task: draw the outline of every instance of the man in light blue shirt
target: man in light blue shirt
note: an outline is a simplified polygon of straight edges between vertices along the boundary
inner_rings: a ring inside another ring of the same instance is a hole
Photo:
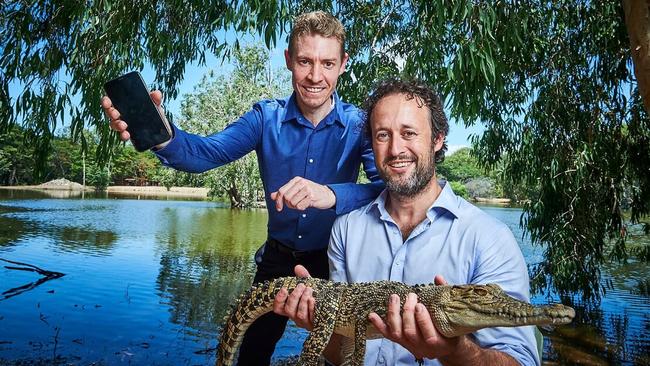
[[[454,194],[449,184],[436,180],[435,165],[444,159],[445,143],[448,127],[439,97],[422,83],[392,80],[380,85],[366,103],[367,118],[377,169],[387,188],[379,197],[366,206],[338,217],[333,226],[328,252],[331,280],[346,282],[362,282],[390,280],[411,284],[430,283],[434,278],[437,284],[497,283],[510,295],[521,300],[529,301],[529,280],[525,263],[517,243],[508,227]],[[410,294],[401,310],[397,295],[391,295],[386,320],[373,313],[368,320],[387,338],[368,341],[364,365],[414,365],[417,359],[429,365],[538,365],[540,361],[536,349],[534,327],[494,328],[480,330],[468,336],[446,338],[437,332],[425,307],[417,302],[416,295]],[[300,286],[289,296],[283,290],[276,299],[274,311],[290,316],[300,326],[311,328],[311,291]],[[336,364],[340,363],[340,337],[334,334],[325,353],[327,358]],[[302,268],[296,268],[297,275],[306,274]]]

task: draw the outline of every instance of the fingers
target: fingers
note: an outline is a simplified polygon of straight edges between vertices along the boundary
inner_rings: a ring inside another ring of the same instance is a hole
[[[312,298],[313,290],[311,287],[307,287],[304,291],[302,296],[298,303],[296,314],[296,319],[294,320],[298,326],[305,328],[309,326],[310,322],[309,301]]]
[[[287,183],[271,194],[271,199],[275,201],[276,205],[276,210],[281,211],[285,205],[293,209],[304,210],[310,207],[322,209],[327,209],[335,206],[336,202],[336,195],[329,187],[311,181],[301,177],[295,177]]]
[[[306,188],[306,180],[300,177],[295,177],[278,189],[277,194],[275,199],[276,203],[276,208],[280,212],[285,203],[289,208],[300,209],[304,210],[309,204],[309,192]],[[305,200],[308,202],[301,202]]]
[[[302,178],[298,177],[295,177],[287,183],[278,189],[278,191],[271,193],[271,198],[276,202],[276,211],[282,211],[285,202],[289,208],[296,208],[292,203],[292,198],[296,191],[294,187]],[[292,196],[286,196],[289,192]]]
[[[442,275],[436,275],[434,278],[434,282],[437,286],[438,285],[444,286],[448,284]]]
[[[409,342],[416,343],[419,339],[419,333],[418,328],[416,322],[415,312],[417,303],[417,296],[413,293],[409,293],[407,297],[403,306],[402,316],[403,330],[404,336]]]
[[[278,212],[282,211],[283,207],[283,200],[281,196],[280,195],[279,191],[275,191],[277,192],[272,192],[270,195],[272,200],[275,201],[276,209]]]
[[[302,295],[306,288],[307,287],[301,283],[296,286],[287,299],[285,306],[285,311],[290,314],[296,314],[299,302]]]
[[[120,132],[120,139],[123,141],[128,141],[130,138],[130,133],[127,131],[124,131]]]
[[[297,277],[306,278],[311,276],[308,271],[304,266],[300,265],[296,265],[294,269],[294,272]]]
[[[429,313],[424,305],[418,302],[415,307],[415,321],[420,334],[423,339],[428,342],[438,337],[438,332],[433,323]]]
[[[289,295],[287,289],[283,287],[280,290],[276,295],[274,299],[273,307],[273,311],[277,314],[281,315],[285,315],[284,310],[285,303]]]
[[[128,126],[125,122],[120,119],[120,114],[118,110],[113,107],[112,102],[107,96],[103,96],[100,102],[105,114],[110,120],[109,124],[110,128],[118,132],[122,141],[126,141],[130,139],[130,134],[126,130]]]
[[[273,306],[273,311],[277,314],[289,317],[289,318],[295,322],[297,326],[311,330],[313,327],[313,317],[315,306],[315,300],[313,297],[313,289],[301,283],[296,286],[293,291],[289,294],[286,288],[282,288],[278,293],[274,299]]]
[[[368,315],[368,319],[372,324],[384,337],[388,339],[389,337],[389,330],[387,325],[386,324],[379,315],[373,312]]]
[[[105,96],[103,96],[100,101],[102,108],[106,110],[112,107],[112,102],[109,97]]]
[[[386,319],[387,324],[391,338],[396,339],[400,339],[402,336],[402,320],[400,312],[400,299],[398,295],[392,294],[389,299],[388,308]]]
[[[160,107],[162,103],[163,97],[162,92],[158,90],[154,90],[150,92],[150,96],[152,100],[156,105],[156,106]]]

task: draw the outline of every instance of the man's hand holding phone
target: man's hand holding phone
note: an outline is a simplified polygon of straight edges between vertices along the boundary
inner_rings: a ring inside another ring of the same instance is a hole
[[[112,102],[108,96],[103,96],[101,100],[101,105],[104,110],[104,112],[109,119],[110,128],[118,132],[122,141],[127,141],[130,139],[130,135],[126,128],[128,127],[127,123],[120,119],[121,116],[119,111],[113,106]],[[150,92],[150,94],[152,100],[155,104],[162,114],[164,114],[163,108],[161,107],[162,103],[163,97],[162,93],[158,90],[154,90]]]
[[[136,150],[141,152],[154,148],[163,148],[172,138],[172,129],[165,117],[164,112],[161,107],[162,95],[160,91],[149,91],[139,73],[134,71],[108,81],[104,85],[106,94],[101,101],[102,107],[110,120],[110,127],[119,133],[122,141],[130,140]]]

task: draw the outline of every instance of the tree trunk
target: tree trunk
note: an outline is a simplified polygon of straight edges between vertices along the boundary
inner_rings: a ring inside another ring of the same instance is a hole
[[[625,19],[631,45],[631,50],[635,73],[638,85],[639,92],[643,100],[646,111],[650,114],[650,0],[622,0],[625,15]]]

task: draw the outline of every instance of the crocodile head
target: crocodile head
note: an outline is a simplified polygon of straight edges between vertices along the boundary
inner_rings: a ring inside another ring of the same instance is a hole
[[[444,336],[451,337],[470,333],[483,328],[506,326],[542,325],[549,324],[565,324],[571,322],[575,315],[574,310],[570,307],[559,304],[540,306],[536,306],[516,299],[506,294],[498,285],[493,284],[481,285],[439,286],[430,288],[432,298],[428,298],[426,289],[419,295],[422,303],[426,305],[437,328]]]

